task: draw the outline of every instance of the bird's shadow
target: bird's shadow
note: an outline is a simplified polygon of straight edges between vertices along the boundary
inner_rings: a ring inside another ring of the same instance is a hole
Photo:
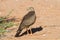
[[[44,29],[40,26],[41,27],[35,28],[30,29],[32,30],[32,34],[34,34],[34,33],[42,30]],[[27,31],[26,31],[22,34],[18,36],[20,36],[27,35]],[[30,34],[30,30],[28,30],[29,32]]]

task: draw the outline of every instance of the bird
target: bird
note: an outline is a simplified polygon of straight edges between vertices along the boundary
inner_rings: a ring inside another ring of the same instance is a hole
[[[23,18],[20,24],[16,34],[15,37],[18,37],[22,30],[25,29],[26,29],[28,35],[29,31],[28,33],[28,28],[35,23],[36,19],[36,16],[35,11],[33,7],[30,7],[26,10],[30,10],[29,11]],[[32,35],[32,30],[30,28],[30,32]]]

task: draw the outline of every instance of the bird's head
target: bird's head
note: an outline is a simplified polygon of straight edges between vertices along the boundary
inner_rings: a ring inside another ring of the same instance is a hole
[[[32,7],[30,7],[26,10],[30,11],[34,11],[34,8]]]

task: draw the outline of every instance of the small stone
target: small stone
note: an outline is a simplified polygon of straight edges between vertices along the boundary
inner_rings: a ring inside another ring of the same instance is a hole
[[[0,16],[2,13],[3,12],[0,12]]]
[[[19,0],[15,0],[17,1]]]
[[[45,34],[41,35],[45,37],[47,35]]]

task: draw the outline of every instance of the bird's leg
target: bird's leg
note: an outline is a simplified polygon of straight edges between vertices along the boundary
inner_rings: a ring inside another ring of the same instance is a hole
[[[29,34],[28,28],[26,28],[27,34]]]
[[[30,32],[32,36],[32,31],[30,27]]]

